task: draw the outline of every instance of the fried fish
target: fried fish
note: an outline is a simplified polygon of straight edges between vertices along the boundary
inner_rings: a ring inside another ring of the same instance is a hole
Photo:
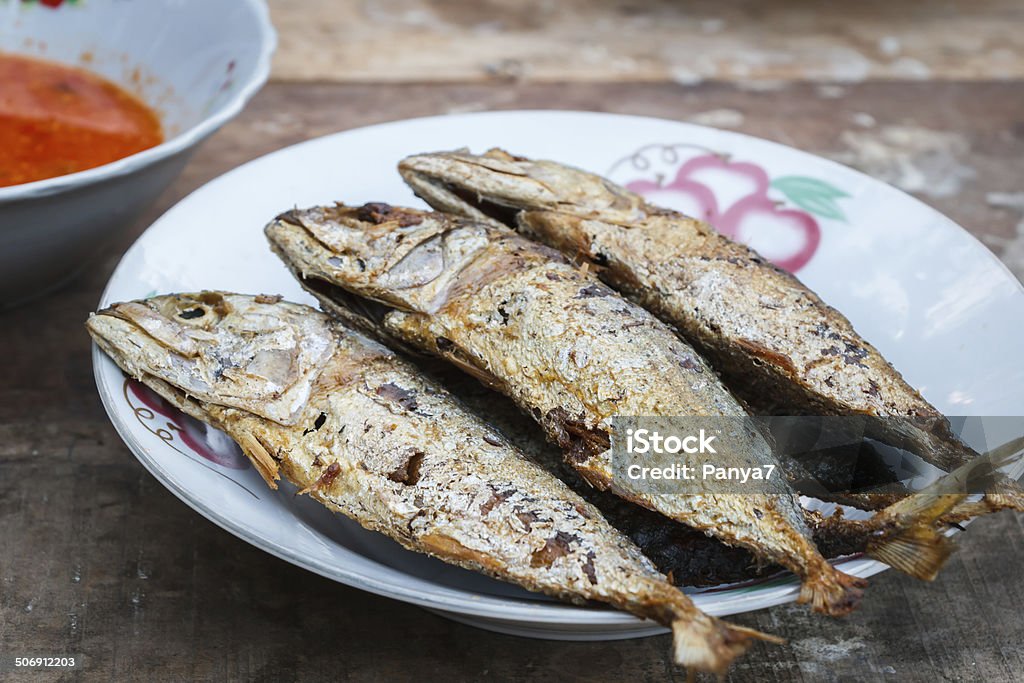
[[[776,267],[754,251],[723,236],[703,222],[647,202],[643,197],[597,175],[551,161],[526,159],[495,148],[480,156],[461,151],[414,155],[400,162],[399,171],[414,191],[434,208],[498,225],[508,225],[569,255],[593,263],[604,281],[679,330],[718,371],[729,388],[758,414],[867,416],[867,435],[884,443],[909,450],[947,473],[979,456],[954,434],[947,419],[915,390],[873,346],[858,335],[850,322],[792,275]],[[1015,482],[1005,481],[985,498],[988,509],[1024,509],[1024,494]],[[861,496],[857,503],[877,509],[907,494]]]
[[[613,526],[626,534],[656,566],[678,586],[707,587],[759,578],[785,571],[780,565],[769,565],[744,548],[729,546],[715,538],[608,492],[591,487],[562,456],[557,446],[537,439],[527,414],[518,411],[510,400],[442,361],[425,358],[417,365],[436,378],[469,406],[510,438],[523,452],[570,486],[579,495],[596,506]],[[962,499],[954,485],[963,475],[949,474],[916,492],[920,496],[955,495],[953,499],[941,501],[931,498],[916,497],[885,509],[868,518],[837,507],[831,514],[806,508],[802,509],[816,546],[829,560],[861,554],[886,562],[891,567],[921,580],[933,580],[955,548],[952,538],[946,538],[947,524],[941,523],[929,525],[928,520],[947,519],[946,511]],[[987,454],[987,465],[1004,464],[1019,456],[1024,447],[1024,437]]]
[[[667,625],[673,630],[675,660],[688,667],[720,673],[756,639],[778,639],[707,616],[663,577],[628,539],[609,525],[595,508],[535,464],[446,393],[384,347],[307,307],[268,297],[206,292],[169,295],[114,305],[91,316],[86,325],[94,340],[118,365],[186,413],[223,431],[236,441],[272,489],[282,475],[329,508],[416,551],[576,603],[594,599]]]
[[[661,322],[567,262],[558,252],[522,237],[507,228],[376,203],[357,207],[335,206],[285,212],[265,229],[273,248],[329,312],[421,351],[443,357],[510,397],[539,422],[549,438],[561,447],[568,461],[591,484],[755,553],[760,559],[787,567],[802,579],[800,600],[827,614],[845,614],[858,603],[865,582],[833,568],[814,546],[797,498],[781,476],[770,481],[767,492],[678,494],[655,493],[624,476],[614,477],[609,445],[614,416],[715,416],[741,419],[747,414],[698,355]],[[739,429],[722,436],[721,465],[774,464],[772,450],[756,430]]]

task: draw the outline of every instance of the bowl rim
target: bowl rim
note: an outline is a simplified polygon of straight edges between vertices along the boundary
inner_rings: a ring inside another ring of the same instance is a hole
[[[224,106],[206,116],[190,127],[155,146],[99,166],[77,172],[0,188],[0,204],[23,199],[50,196],[72,188],[77,188],[128,175],[144,167],[177,154],[196,145],[239,114],[243,108],[269,79],[272,57],[278,44],[277,33],[271,21],[269,9],[266,0],[240,0],[252,13],[257,21],[260,49],[252,75],[241,86]]]

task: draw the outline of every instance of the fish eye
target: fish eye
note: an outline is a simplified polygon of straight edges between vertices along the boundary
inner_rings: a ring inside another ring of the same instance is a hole
[[[181,319],[190,320],[202,317],[207,313],[203,307],[194,307],[181,311],[178,315]]]

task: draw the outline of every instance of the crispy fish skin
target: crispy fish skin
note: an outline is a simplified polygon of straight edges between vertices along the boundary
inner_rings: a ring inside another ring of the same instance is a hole
[[[979,456],[952,433],[948,420],[915,390],[876,348],[859,336],[847,319],[789,273],[779,269],[746,246],[730,240],[699,220],[648,203],[643,197],[594,174],[551,161],[532,160],[495,149],[483,155],[455,152],[415,155],[400,162],[400,174],[419,196],[437,209],[512,227],[574,257],[583,257],[599,267],[600,278],[676,328],[706,357],[738,396],[761,414],[860,415],[888,418],[867,423],[878,440],[907,449],[947,472]],[[1008,491],[989,495],[991,505],[1024,509],[1019,488],[1011,485]],[[892,496],[879,496],[874,507],[890,503]]]
[[[384,334],[420,350],[444,357],[506,394],[535,418],[588,482],[736,545],[746,547],[763,559],[789,568],[802,579],[800,600],[827,614],[845,614],[857,605],[865,582],[833,568],[814,546],[795,495],[780,476],[771,481],[775,493],[679,495],[652,494],[623,477],[613,479],[609,440],[612,418],[618,415],[657,416],[700,415],[745,417],[745,412],[701,358],[661,322],[568,263],[559,253],[503,228],[378,203],[356,208],[340,206],[288,211],[267,225],[266,233],[276,251],[329,312],[351,316],[341,296],[355,295],[382,304],[365,322]],[[721,466],[774,464],[772,451],[759,433],[740,429],[722,437]]]
[[[519,411],[509,410],[508,399],[478,384],[452,366],[437,362],[425,364],[478,414],[484,414],[534,461],[566,483],[583,498],[596,506],[610,523],[629,537],[675,585],[702,587],[753,579],[784,570],[777,565],[768,565],[744,548],[734,547],[683,524],[667,520],[663,515],[591,486],[565,461],[556,445],[535,441],[529,423],[530,417]],[[876,513],[868,519],[849,519],[841,508],[829,515],[807,509],[802,510],[816,545],[825,557],[832,559],[859,553],[887,562],[890,566],[915,578],[933,580],[956,547],[947,534],[947,512],[966,496],[950,494],[950,480],[961,481],[961,475],[949,474],[919,492],[913,497]],[[1023,438],[988,454],[989,466],[1011,461],[1024,448]]]
[[[709,617],[667,581],[627,538],[610,526],[595,508],[536,465],[447,394],[385,348],[304,306],[228,293],[206,292],[163,296],[113,306],[90,317],[86,326],[98,345],[124,369],[190,415],[223,430],[236,441],[273,489],[281,474],[328,507],[419,552],[576,603],[598,600],[672,627],[678,663],[719,673],[756,638],[774,638]],[[289,396],[283,412],[272,396]]]

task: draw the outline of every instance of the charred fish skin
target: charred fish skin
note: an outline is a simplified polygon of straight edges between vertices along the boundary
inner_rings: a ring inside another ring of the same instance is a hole
[[[385,211],[339,206],[289,211],[268,224],[266,231],[272,247],[329,312],[350,315],[333,291],[377,301],[391,308],[371,321],[384,335],[445,358],[509,396],[537,420],[587,482],[754,552],[762,559],[784,565],[802,577],[801,600],[828,614],[846,614],[858,602],[864,582],[834,569],[815,548],[795,495],[779,477],[776,494],[708,494],[696,496],[655,494],[613,475],[609,452],[609,429],[615,415],[703,415],[745,417],[745,412],[698,355],[661,322],[567,262],[559,253],[505,228],[402,208]],[[723,464],[762,465],[774,462],[771,450],[758,433],[738,430],[733,442],[724,448]]]
[[[271,298],[206,292],[162,296],[114,305],[91,316],[86,324],[95,341],[118,365],[190,415],[221,429],[237,442],[272,489],[282,475],[326,506],[416,551],[576,603],[595,599],[673,627],[678,663],[720,673],[755,638],[772,638],[707,617],[664,578],[628,539],[609,525],[596,509],[536,465],[447,394],[385,348],[312,309]]]
[[[761,414],[860,415],[895,418],[870,422],[878,440],[908,449],[948,472],[978,456],[954,435],[946,418],[920,395],[884,357],[857,333],[850,322],[791,274],[772,265],[754,251],[723,236],[703,222],[647,203],[642,197],[599,176],[555,162],[532,160],[495,149],[481,156],[457,151],[415,155],[400,162],[399,171],[417,194],[435,208],[515,228],[574,257],[582,257],[599,266],[602,279],[682,332],[712,363],[740,398]]]

